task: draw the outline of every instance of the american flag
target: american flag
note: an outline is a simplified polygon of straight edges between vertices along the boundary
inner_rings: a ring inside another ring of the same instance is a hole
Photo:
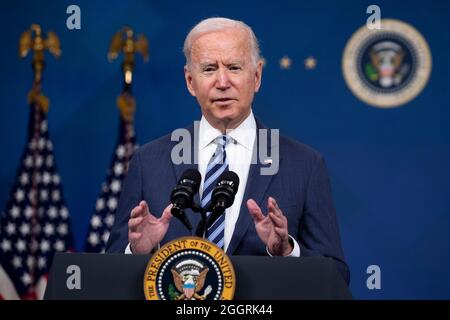
[[[106,246],[115,218],[115,214],[124,178],[128,168],[129,162],[134,151],[137,147],[134,128],[132,121],[127,121],[122,117],[120,118],[119,135],[110,167],[107,173],[106,181],[103,183],[100,195],[96,202],[95,209],[90,221],[89,231],[88,231],[85,250],[87,252],[104,253]]]
[[[42,299],[47,281],[47,277],[55,252],[73,251],[73,241],[69,219],[69,212],[64,201],[61,180],[56,168],[53,151],[53,145],[49,136],[46,112],[36,105],[31,105],[28,133],[28,140],[5,211],[1,213],[0,226],[0,299]]]

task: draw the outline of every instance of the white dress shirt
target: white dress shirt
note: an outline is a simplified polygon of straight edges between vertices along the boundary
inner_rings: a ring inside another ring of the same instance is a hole
[[[233,205],[225,211],[224,246],[224,250],[226,250],[231,240],[238,217],[247,181],[252,156],[253,146],[256,139],[256,123],[252,112],[236,129],[228,130],[226,134],[233,138],[232,142],[226,146],[226,154],[229,166],[229,170],[235,172],[239,178],[239,186]],[[202,177],[202,182],[200,188],[200,200],[202,196],[204,179],[206,175],[206,167],[217,147],[216,138],[222,135],[221,131],[211,126],[206,119],[202,116],[199,127],[198,160],[198,169]]]
[[[224,246],[224,250],[226,251],[231,240],[239,214],[245,191],[252,157],[253,149],[256,139],[257,125],[252,110],[249,115],[237,128],[233,129],[227,130],[226,134],[234,139],[225,148],[229,166],[229,170],[235,172],[239,178],[239,186],[233,205],[225,211]],[[200,200],[202,195],[204,179],[206,172],[207,165],[215,151],[217,147],[216,138],[222,135],[222,132],[215,128],[202,116],[199,126],[198,157],[198,169],[202,177],[201,187],[200,185]],[[290,236],[295,247],[289,256],[300,257],[300,248],[296,240]],[[128,245],[124,253],[131,253],[130,249]],[[264,208],[261,209],[264,213]]]

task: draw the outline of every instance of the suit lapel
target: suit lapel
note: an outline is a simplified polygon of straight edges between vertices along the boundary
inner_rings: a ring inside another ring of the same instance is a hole
[[[246,203],[248,199],[253,198],[261,208],[264,213],[267,205],[263,202],[266,191],[274,175],[261,175],[261,169],[265,167],[266,165],[262,163],[264,159],[257,159],[256,164],[251,164],[247,181],[247,183],[242,202],[232,238],[227,249],[227,254],[234,254],[234,253],[250,225],[253,221],[248,211]],[[258,155],[259,136],[257,132],[254,148],[254,152]],[[273,156],[270,140],[270,134],[268,134],[268,155]],[[257,120],[257,130],[262,129],[268,129]],[[274,149],[278,148],[277,144]]]

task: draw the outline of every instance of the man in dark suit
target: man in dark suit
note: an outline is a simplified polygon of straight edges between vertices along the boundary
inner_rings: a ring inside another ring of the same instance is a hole
[[[179,237],[193,234],[178,220],[172,218],[169,195],[184,171],[190,168],[198,169],[203,177],[199,194],[195,199],[197,203],[208,203],[211,189],[218,175],[226,170],[231,170],[237,173],[240,179],[240,185],[233,204],[209,234],[208,238],[231,255],[324,256],[333,258],[345,280],[349,283],[349,270],[344,260],[325,162],[319,153],[307,146],[284,137],[271,134],[266,154],[271,156],[261,158],[261,147],[268,141],[260,133],[267,128],[254,117],[251,106],[255,94],[261,86],[262,67],[257,40],[251,28],[241,22],[223,18],[210,18],[202,21],[192,29],[185,40],[184,51],[186,56],[185,77],[188,91],[197,98],[203,115],[200,122],[184,131],[191,139],[191,147],[181,158],[195,158],[181,163],[176,157],[177,143],[170,134],[146,144],[135,152],[124,183],[114,226],[107,245],[107,252],[148,253],[162,244]],[[201,216],[188,208],[186,215],[195,227]]]

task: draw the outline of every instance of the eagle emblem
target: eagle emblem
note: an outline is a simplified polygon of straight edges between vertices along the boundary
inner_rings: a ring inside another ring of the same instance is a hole
[[[365,72],[368,79],[379,84],[383,88],[387,88],[400,85],[410,70],[410,66],[408,63],[404,63],[404,59],[405,53],[402,47],[398,44],[392,41],[382,41],[372,47],[369,54],[370,56],[370,63],[365,64]]]
[[[189,259],[180,262],[176,266],[171,269],[175,286],[180,293],[174,298],[177,300],[204,300],[209,294],[212,290],[212,286],[208,286],[201,295],[199,293],[203,288],[205,284],[206,276],[210,268],[205,267],[203,264],[196,260]]]

